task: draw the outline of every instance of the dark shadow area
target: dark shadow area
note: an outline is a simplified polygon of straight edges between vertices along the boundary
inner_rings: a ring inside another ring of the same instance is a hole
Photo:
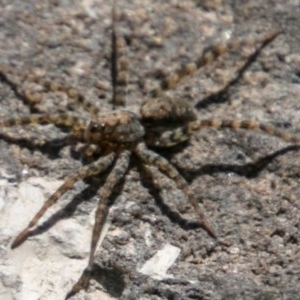
[[[102,267],[96,264],[94,264],[91,276],[94,279],[102,285],[105,290],[113,297],[119,298],[122,294],[125,288],[125,282],[124,277],[122,271],[118,268],[108,268]]]
[[[300,146],[296,145],[292,145],[265,156],[252,163],[242,165],[224,164],[208,164],[203,166],[197,170],[189,170],[177,168],[181,174],[185,174],[185,179],[192,181],[195,177],[205,175],[211,175],[215,173],[233,173],[250,179],[257,177],[262,170],[275,159],[280,156],[285,155],[286,153],[300,150]],[[179,212],[175,211],[168,206],[160,194],[161,187],[154,183],[150,171],[143,166],[141,162],[138,162],[137,165],[141,178],[142,185],[145,187],[154,199],[161,212],[165,215],[174,223],[179,225],[183,230],[189,230],[202,227],[198,222],[187,220],[182,217]]]
[[[147,147],[150,149],[167,159],[169,161],[177,154],[181,153],[190,143],[190,140],[187,140],[175,145],[174,145],[171,147],[154,147],[156,146]]]
[[[94,264],[91,270],[85,269],[78,280],[67,294],[65,300],[70,298],[75,295],[82,290],[88,290],[90,279],[94,279],[103,286],[103,287],[111,296],[119,298],[122,294],[125,288],[125,282],[123,274],[119,268],[113,269],[115,268],[110,268],[102,267],[98,265]]]
[[[161,299],[175,300],[190,299],[209,299],[205,297],[205,289],[201,290],[200,287],[194,285],[191,281],[179,278],[168,278],[160,280],[156,280],[152,278],[145,279],[141,278],[136,280],[135,284],[137,284],[142,291],[146,294],[153,297]],[[125,300],[127,298],[121,298]]]
[[[201,226],[198,222],[187,220],[183,218],[182,217],[177,211],[175,211],[168,206],[164,201],[160,194],[160,189],[162,188],[155,184],[149,171],[144,167],[143,167],[142,163],[138,163],[137,165],[139,173],[140,173],[142,185],[147,189],[153,198],[154,198],[157,205],[161,211],[163,215],[166,215],[173,223],[177,224],[181,227],[186,230],[190,230],[198,228],[202,227]]]
[[[292,145],[265,156],[252,163],[242,165],[224,164],[207,164],[203,166],[197,170],[188,170],[177,167],[180,173],[185,174],[186,178],[191,181],[196,176],[200,176],[209,174],[210,175],[217,173],[234,173],[241,176],[251,179],[257,177],[262,170],[266,168],[268,164],[269,164],[275,159],[289,152],[294,152],[300,150],[300,145]]]

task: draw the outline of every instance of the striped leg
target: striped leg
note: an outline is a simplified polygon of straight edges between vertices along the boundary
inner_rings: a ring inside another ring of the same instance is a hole
[[[72,144],[78,141],[84,141],[84,131],[86,127],[86,120],[69,114],[63,113],[58,114],[32,114],[28,116],[24,116],[16,117],[0,120],[0,127],[9,127],[25,125],[36,124],[44,125],[49,124],[53,124],[57,126],[61,126],[71,128],[71,132],[64,140],[64,144]],[[46,140],[42,136],[34,140],[31,136],[18,138],[12,137],[6,133],[1,133],[0,138],[8,141],[18,143],[26,142],[26,144],[32,147],[41,147],[46,144]]]
[[[109,200],[108,200],[115,186],[123,179],[125,174],[127,171],[129,165],[130,155],[130,151],[126,150],[121,153],[118,158],[115,166],[109,175],[104,185],[100,191],[99,194],[100,201],[96,212],[95,219],[95,223],[92,236],[90,256],[88,266],[91,270],[94,260],[94,257],[96,248],[104,222],[106,218],[108,210]]]
[[[259,50],[260,51],[276,38],[280,33],[280,31],[271,31],[255,39],[252,39],[236,41],[231,41],[226,44],[217,44],[210,47],[204,50],[200,58],[195,61],[184,64],[172,73],[165,76],[161,79],[160,86],[150,92],[150,97],[155,98],[159,96],[165,91],[173,88],[184,78],[194,73],[201,68],[217,59],[218,57],[227,53],[234,50],[237,50],[244,47],[251,46],[261,43]]]
[[[24,74],[8,66],[2,65],[0,65],[0,80],[4,82],[8,85],[9,85],[16,95],[18,97],[27,105],[34,107],[34,106],[42,101],[42,97],[41,96],[24,89],[12,80],[8,75],[11,75],[20,77],[24,77]],[[30,76],[28,75],[27,74],[26,78]],[[30,80],[31,82],[36,80]]]
[[[66,113],[58,113],[56,114],[32,114],[28,116],[15,117],[6,119],[0,120],[0,127],[10,127],[23,125],[36,124],[46,125],[47,124],[53,124],[57,126],[63,126],[71,128],[76,131],[83,130],[86,126],[86,120]]]
[[[77,91],[76,89],[70,86],[47,80],[44,79],[39,77],[40,78],[36,78],[35,82],[40,85],[44,87],[47,91],[54,92],[61,92],[65,93],[68,97],[70,99],[76,104],[78,103],[79,105],[92,115],[95,116],[99,113],[100,110],[87,100],[85,96]]]
[[[125,45],[126,47],[125,41],[117,29],[117,25],[116,0],[114,0],[113,4],[112,17],[112,26],[111,45],[112,49],[111,50],[111,74],[113,93],[112,100],[113,107],[115,110],[116,106],[125,105],[125,101],[127,78],[126,79],[128,63],[127,59],[125,55]]]
[[[263,49],[278,36],[282,32],[278,31],[272,31],[263,36],[258,40],[261,44],[247,59],[236,71],[234,76],[221,88],[217,91],[207,96],[196,103],[195,108],[199,109],[203,109],[212,103],[218,103],[225,102],[228,98],[229,100],[231,88],[235,86],[242,78],[244,74],[249,68],[253,62],[255,62],[257,58]],[[252,46],[251,43],[247,43],[247,45]]]
[[[159,147],[169,147],[180,143],[188,139],[192,134],[205,128],[223,129],[226,128],[236,129],[255,130],[259,130],[264,132],[269,135],[277,137],[287,142],[300,145],[300,136],[295,135],[283,130],[278,129],[274,126],[260,123],[255,121],[249,120],[228,120],[208,119],[205,120],[199,120],[191,122],[184,126],[158,134],[155,139],[151,137],[151,145]]]
[[[28,116],[20,117],[13,117],[8,119],[0,120],[0,127],[10,127],[23,125],[36,124],[46,125],[47,124],[53,124],[59,126],[68,127],[72,129],[72,133],[71,135],[73,139],[79,140],[83,140],[83,133],[86,127],[86,120],[82,118],[77,117],[67,113],[61,113],[57,114],[32,114]]]
[[[30,234],[30,229],[35,226],[40,219],[48,209],[55,204],[60,197],[73,187],[76,182],[90,176],[98,174],[107,169],[112,163],[115,157],[115,153],[112,153],[94,162],[79,169],[76,174],[70,176],[47,200],[27,226],[14,240],[11,246],[12,249],[17,247],[21,244],[27,239]]]
[[[130,151],[125,150],[119,156],[113,169],[107,178],[106,182],[100,190],[99,195],[100,200],[96,211],[91,243],[91,247],[88,265],[86,269],[67,295],[65,299],[67,299],[78,293],[81,289],[85,289],[88,287],[89,281],[91,277],[94,260],[95,253],[102,229],[108,214],[109,208],[112,203],[110,203],[109,198],[114,188],[124,177],[129,165],[130,155]]]
[[[149,165],[153,165],[157,167],[160,171],[166,175],[176,183],[179,189],[181,189],[186,195],[192,206],[196,212],[200,220],[201,225],[212,237],[216,237],[215,231],[213,227],[206,217],[203,208],[201,207],[191,191],[190,190],[187,183],[184,179],[179,173],[166,159],[154,152],[148,149],[144,143],[141,143],[136,146],[135,152],[142,160],[145,164]]]
[[[28,105],[33,106],[43,101],[43,97],[38,93],[34,93],[27,89],[25,89],[17,84],[11,79],[9,78],[9,74],[23,78],[24,81],[28,82],[32,82],[37,84],[45,88],[49,92],[62,92],[66,94],[73,102],[77,103],[82,107],[88,112],[95,116],[99,113],[99,109],[86,99],[84,95],[80,93],[74,88],[70,86],[66,85],[53,81],[45,79],[38,75],[30,74],[25,74],[12,68],[8,66],[0,65],[0,79],[6,83],[12,88],[16,95],[24,101]]]

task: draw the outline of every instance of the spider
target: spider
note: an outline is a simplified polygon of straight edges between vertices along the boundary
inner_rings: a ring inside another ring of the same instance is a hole
[[[163,92],[174,87],[185,77],[189,76],[205,65],[209,63],[233,48],[242,46],[235,43],[213,45],[205,50],[200,58],[195,62],[190,62],[183,65],[173,73],[162,78],[160,87],[150,93],[150,99],[144,101],[138,114],[119,108],[108,114],[101,113],[81,94],[74,88],[33,76],[27,78],[52,92],[59,91],[65,92],[70,99],[87,110],[90,114],[90,120],[67,112],[52,114],[32,114],[28,116],[4,119],[0,121],[0,126],[4,127],[21,126],[32,124],[44,125],[51,124],[68,129],[70,133],[67,138],[67,142],[72,145],[79,143],[85,144],[84,153],[91,161],[69,176],[61,186],[50,196],[28,224],[14,240],[11,245],[13,249],[22,244],[30,235],[32,230],[37,224],[46,211],[80,180],[95,176],[99,176],[111,167],[111,170],[105,182],[98,192],[99,199],[92,236],[88,265],[83,274],[65,298],[71,297],[82,289],[87,287],[94,262],[95,253],[101,232],[110,208],[113,204],[110,197],[117,184],[125,177],[129,167],[130,160],[139,159],[145,167],[154,166],[162,173],[174,181],[178,188],[183,191],[198,217],[199,223],[210,236],[217,239],[217,234],[212,224],[206,216],[204,209],[190,189],[187,182],[170,162],[154,150],[158,148],[170,148],[188,141],[192,135],[206,127],[217,129],[229,128],[234,129],[260,130],[270,135],[276,136],[291,143],[300,143],[300,138],[279,130],[274,127],[248,120],[222,120],[212,119],[198,120],[192,107],[183,100],[165,97]],[[126,61],[122,55],[124,43],[116,28],[116,1],[114,1],[112,13],[112,66],[111,70],[113,90],[112,101],[114,108],[123,104],[124,88],[126,84]],[[0,73],[2,80],[6,82],[32,106],[41,100],[28,92],[21,89],[10,80],[8,74],[20,75],[6,66],[1,66]],[[255,51],[257,53],[275,39],[280,32],[272,31],[261,36],[255,42],[262,45]],[[230,82],[228,86],[234,83]]]

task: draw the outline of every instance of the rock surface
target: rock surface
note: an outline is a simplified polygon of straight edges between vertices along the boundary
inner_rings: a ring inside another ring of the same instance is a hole
[[[106,228],[106,235],[97,254],[94,277],[88,290],[76,295],[71,299],[203,299],[207,300],[228,299],[298,299],[300,275],[299,242],[300,152],[283,141],[258,132],[205,130],[194,137],[189,144],[175,151],[161,151],[180,171],[189,182],[191,189],[203,203],[218,233],[218,241],[211,238],[203,230],[183,221],[174,212],[178,211],[185,220],[195,221],[195,217],[182,192],[169,180],[158,174],[156,182],[162,185],[161,190],[141,177],[139,165],[133,159],[130,170],[118,192]],[[300,68],[299,1],[229,1],[188,1],[118,0],[119,17],[118,26],[128,43],[126,52],[129,62],[127,97],[127,109],[138,111],[139,106],[162,72],[174,69],[180,61],[198,57],[205,47],[220,40],[253,38],[274,28],[282,29],[283,33],[263,51],[237,84],[222,98],[208,96],[221,88],[234,77],[238,68],[253,49],[246,48],[226,56],[188,78],[176,89],[167,93],[172,97],[182,97],[197,107],[198,117],[253,119],[279,127],[300,135]],[[30,220],[47,197],[82,164],[69,155],[69,148],[60,148],[50,143],[48,147],[27,148],[25,143],[14,143],[0,140],[0,298],[4,300],[63,299],[87,264],[90,240],[97,200],[88,184],[79,183],[44,216],[40,230],[16,250],[9,249],[12,239]],[[0,64],[7,64],[20,71],[44,74],[46,78],[73,85],[104,111],[111,111],[110,62],[111,2],[102,0],[68,1],[3,0],[0,4]],[[161,279],[139,272],[148,261],[168,245],[180,250],[179,256]],[[29,109],[4,82],[0,82],[0,118],[28,114]],[[13,137],[23,137],[29,135],[29,139],[39,139],[44,136],[49,140],[65,136],[52,126],[2,129],[0,134],[7,132]],[[22,85],[43,95],[44,100],[39,106],[40,111],[52,112],[67,105],[67,97],[61,93],[52,94],[44,92],[39,86],[16,79]],[[80,107],[68,104],[68,109],[84,114]],[[262,158],[265,163],[259,168],[253,163]]]

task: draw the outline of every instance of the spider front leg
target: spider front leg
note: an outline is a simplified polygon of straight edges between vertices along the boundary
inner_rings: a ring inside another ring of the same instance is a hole
[[[71,133],[64,139],[69,143],[76,141],[84,141],[84,132],[86,125],[87,121],[79,117],[64,113],[58,113],[56,114],[32,114],[28,116],[15,117],[2,120],[0,118],[0,127],[9,127],[36,124],[44,125],[49,124],[53,124],[59,127],[66,127],[71,129]],[[40,139],[36,140],[28,139],[28,143],[33,147],[37,146],[38,147],[44,145],[45,141],[44,139]],[[1,138],[14,142],[18,142],[18,139],[10,137],[6,133],[1,134]],[[24,140],[22,138],[20,141]]]
[[[23,125],[36,124],[46,125],[47,124],[53,124],[57,126],[62,126],[71,128],[77,130],[84,129],[86,121],[84,119],[65,113],[58,113],[56,114],[32,114],[28,116],[15,117],[7,119],[0,120],[0,127],[10,127]]]
[[[159,170],[170,178],[175,182],[179,189],[181,189],[187,196],[189,201],[193,207],[199,217],[201,226],[206,230],[208,234],[215,238],[216,238],[216,234],[214,229],[212,225],[207,218],[205,214],[204,210],[200,205],[189,188],[187,183],[183,177],[179,173],[167,160],[158,154],[148,149],[144,143],[140,143],[136,146],[135,152],[141,159],[146,165],[151,165],[156,166]]]
[[[102,229],[108,214],[109,208],[111,206],[110,199],[109,199],[115,186],[122,180],[128,168],[130,159],[130,151],[124,150],[119,156],[113,169],[107,178],[105,183],[99,192],[99,203],[96,211],[95,218],[95,223],[93,229],[91,244],[91,248],[89,258],[88,265],[79,279],[75,284],[67,295],[65,299],[67,299],[76,294],[83,289],[87,289],[92,273],[93,266],[95,253]]]
[[[107,169],[112,163],[115,157],[115,153],[112,153],[94,162],[79,169],[76,174],[73,175],[66,179],[66,180],[48,199],[36,214],[25,229],[15,238],[11,246],[12,250],[21,244],[29,237],[30,233],[30,229],[35,226],[40,219],[49,208],[56,203],[59,198],[65,193],[72,188],[77,181],[85,179],[87,177],[98,174]]]

